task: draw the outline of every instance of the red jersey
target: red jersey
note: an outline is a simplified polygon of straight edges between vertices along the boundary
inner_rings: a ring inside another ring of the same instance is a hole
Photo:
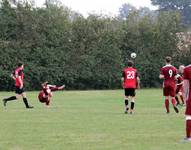
[[[19,68],[16,68],[13,74],[15,78],[15,86],[20,87],[21,85],[20,81],[19,80],[19,76],[21,79],[23,83],[24,77],[23,69],[21,67],[17,67]]]
[[[183,90],[183,77],[181,75],[177,74],[177,80],[176,93],[184,91]]]
[[[183,76],[184,79],[189,81],[189,87],[187,87],[189,90],[188,98],[186,100],[186,110],[185,114],[187,115],[191,115],[191,88],[190,90],[191,84],[191,65],[190,65],[186,67],[185,67],[184,71]]]
[[[165,65],[165,66],[161,68],[160,73],[162,75],[164,75],[164,84],[163,85],[164,87],[173,86],[173,87],[176,86],[176,81],[175,77],[177,74],[177,70],[174,66],[170,65]]]
[[[127,67],[129,68],[125,68],[123,71],[124,82],[123,83],[123,88],[134,88],[134,90],[137,86],[137,78],[138,74],[137,76],[137,70],[136,69],[132,67]]]
[[[42,88],[42,89],[39,94],[39,98],[47,98],[49,95],[51,97],[52,96],[50,86],[49,88],[48,84],[45,84]]]

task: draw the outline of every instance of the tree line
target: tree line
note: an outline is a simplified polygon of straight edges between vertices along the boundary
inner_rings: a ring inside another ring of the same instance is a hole
[[[174,10],[153,13],[152,11],[143,15],[141,10],[134,9],[125,17],[118,16],[114,17],[107,16],[103,14],[91,14],[86,18],[80,14],[60,4],[53,4],[47,0],[45,7],[38,8],[27,2],[13,4],[10,0],[2,0],[0,7],[0,90],[12,90],[13,86],[13,82],[10,75],[19,61],[25,62],[25,86],[27,90],[39,90],[41,82],[48,81],[55,84],[60,84],[65,83],[69,89],[111,89],[120,88],[120,82],[122,74],[122,70],[126,65],[131,53],[136,51],[137,55],[135,63],[140,75],[142,87],[158,87],[162,84],[158,77],[160,68],[164,63],[164,57],[168,55],[172,56],[176,66],[182,63],[188,64],[190,51],[183,55],[177,47],[179,40],[176,35],[178,32],[182,31],[181,14]]]

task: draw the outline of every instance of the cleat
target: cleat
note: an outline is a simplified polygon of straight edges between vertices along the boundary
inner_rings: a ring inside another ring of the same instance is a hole
[[[32,106],[29,106],[25,108],[30,109],[35,108]]]
[[[124,113],[127,114],[128,114],[128,112],[129,108],[126,108]]]
[[[7,101],[4,99],[3,100],[3,104],[5,108],[6,106]]]
[[[170,112],[171,111],[166,111],[166,114],[169,114]]]
[[[131,112],[129,113],[132,115],[135,113]]]
[[[185,137],[183,140],[183,142],[191,142],[191,137],[189,138]]]
[[[179,113],[179,111],[177,107],[175,106],[173,107],[176,113]]]

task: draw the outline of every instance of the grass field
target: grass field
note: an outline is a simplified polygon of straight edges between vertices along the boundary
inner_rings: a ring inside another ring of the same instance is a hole
[[[175,114],[172,108],[169,115],[165,114],[163,102],[162,91],[157,89],[150,90],[141,90],[137,92],[136,111],[134,115],[128,115],[124,114],[123,90],[93,91],[73,91],[55,92],[50,108],[45,108],[44,105],[37,101],[37,92],[28,92],[28,98],[35,107],[33,110],[26,110],[22,101],[14,101],[9,103],[5,110],[2,105],[0,112],[0,150],[176,150],[189,150],[191,146],[191,143],[184,143],[180,141],[184,136],[184,108],[181,109],[179,114]],[[11,96],[13,92],[0,92],[0,97],[1,99],[6,96]]]

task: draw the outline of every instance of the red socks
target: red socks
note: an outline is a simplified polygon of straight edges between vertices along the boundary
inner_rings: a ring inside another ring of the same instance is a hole
[[[187,138],[191,138],[191,120],[186,120],[186,134]]]
[[[169,110],[169,100],[167,99],[165,99],[165,105],[167,113],[171,112]]]

